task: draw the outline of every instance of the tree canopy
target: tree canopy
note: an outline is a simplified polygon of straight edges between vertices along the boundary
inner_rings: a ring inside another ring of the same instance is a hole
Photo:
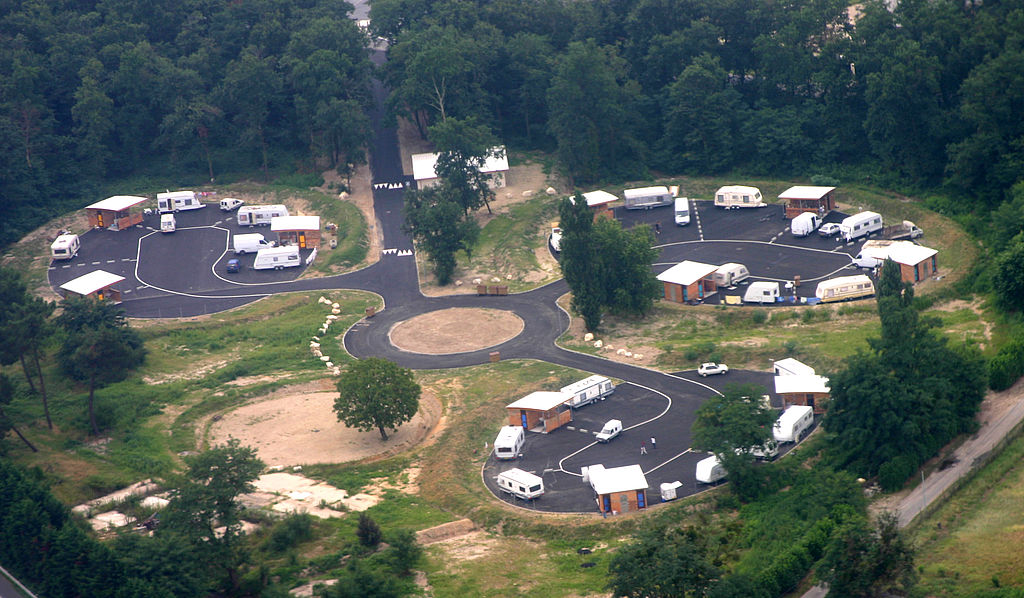
[[[339,421],[363,431],[378,429],[383,440],[388,440],[387,429],[393,430],[413,417],[419,408],[420,388],[414,379],[411,371],[384,359],[372,357],[351,362],[342,374],[337,385],[340,396],[335,400],[334,407]]]

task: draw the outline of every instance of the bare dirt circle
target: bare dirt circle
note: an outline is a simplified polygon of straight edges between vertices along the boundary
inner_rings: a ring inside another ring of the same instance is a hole
[[[389,339],[395,347],[410,352],[434,355],[474,351],[494,346],[513,338],[523,330],[525,322],[514,313],[502,310],[478,308],[450,308],[420,315],[396,324],[389,333]]]

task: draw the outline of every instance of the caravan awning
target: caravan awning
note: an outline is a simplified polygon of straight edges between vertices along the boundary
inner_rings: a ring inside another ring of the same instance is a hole
[[[133,196],[113,196],[108,198],[87,206],[86,209],[106,210],[119,212],[144,202],[149,201],[147,197]]]

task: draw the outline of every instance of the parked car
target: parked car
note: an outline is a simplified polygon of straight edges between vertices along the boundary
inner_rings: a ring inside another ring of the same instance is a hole
[[[227,273],[238,273],[241,269],[241,265],[239,259],[229,259],[227,263],[226,269]]]
[[[697,371],[700,376],[705,377],[709,375],[726,374],[728,371],[728,366],[725,364],[720,364],[712,362],[708,362],[700,365]]]
[[[825,223],[827,224],[822,224],[818,230],[819,235],[823,237],[833,237],[839,234],[840,230],[838,223]]]

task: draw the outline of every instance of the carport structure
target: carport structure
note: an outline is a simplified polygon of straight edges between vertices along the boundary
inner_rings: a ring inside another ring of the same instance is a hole
[[[614,214],[609,204],[620,199],[615,195],[603,190],[597,190],[582,194],[588,206],[594,214],[595,220],[600,217],[614,218]],[[575,202],[575,198],[570,196],[570,201]]]
[[[321,236],[319,216],[279,216],[271,219],[271,232],[277,233],[278,241],[281,245],[297,244],[300,249],[311,249],[320,247]]]
[[[835,196],[835,187],[811,186],[793,186],[779,195],[780,199],[786,200],[785,217],[791,219],[802,213],[808,212],[823,216],[837,207]]]
[[[95,228],[107,228],[111,230],[122,230],[141,223],[143,219],[143,213],[130,209],[149,200],[145,197],[133,196],[113,196],[85,207],[90,225]]]
[[[687,260],[672,267],[658,275],[657,280],[664,282],[664,289],[663,298],[669,301],[684,303],[691,300],[701,300],[717,291],[717,286],[714,280],[714,273],[720,266]]]
[[[549,433],[572,421],[572,410],[566,403],[573,398],[567,393],[547,391],[535,391],[506,406],[508,413],[508,425],[515,426],[520,426],[528,430]]]
[[[610,514],[618,514],[645,509],[648,505],[646,491],[649,486],[642,469],[638,464],[606,469],[600,463],[589,467],[586,474],[595,493],[599,512]]]
[[[96,270],[64,283],[59,287],[66,298],[70,296],[91,297],[101,300],[107,299],[116,304],[121,302],[121,294],[119,290],[113,288],[114,285],[124,281],[125,277],[101,270]]]

